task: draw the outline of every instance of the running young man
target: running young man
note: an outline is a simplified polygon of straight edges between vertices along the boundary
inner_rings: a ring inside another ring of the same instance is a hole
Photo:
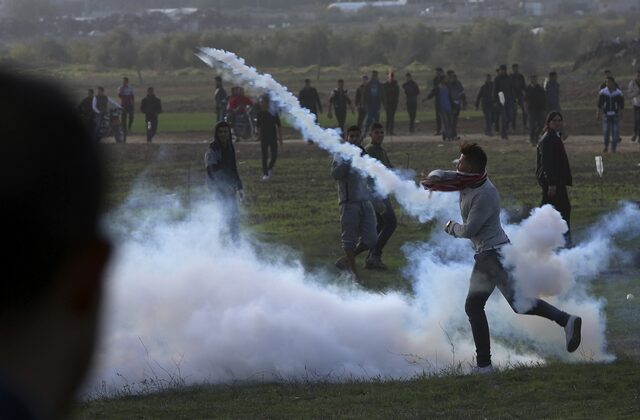
[[[491,361],[489,328],[484,308],[486,303],[496,286],[507,300],[514,311],[520,313],[514,306],[514,290],[511,278],[500,261],[500,248],[509,243],[509,239],[503,230],[500,221],[500,197],[498,191],[488,178],[486,170],[487,157],[482,148],[475,143],[463,143],[460,148],[461,152],[456,171],[434,171],[427,175],[423,173],[422,185],[427,189],[438,191],[460,191],[460,208],[463,222],[459,223],[449,220],[445,226],[445,232],[456,238],[467,238],[471,240],[475,251],[475,262],[471,276],[469,290],[465,304],[465,310],[468,316],[476,348],[478,373],[489,373],[493,370]],[[579,346],[581,339],[581,318],[566,313],[539,299],[535,299],[532,306],[525,314],[536,315],[552,320],[564,328],[566,337],[566,350],[573,353]]]

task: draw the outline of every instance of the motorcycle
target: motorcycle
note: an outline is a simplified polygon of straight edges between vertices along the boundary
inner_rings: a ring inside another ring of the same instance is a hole
[[[103,113],[100,122],[100,126],[98,130],[97,141],[99,141],[103,138],[114,137],[116,143],[124,143],[126,140],[121,121],[122,109],[118,108],[114,108],[105,113]]]
[[[234,138],[238,141],[241,139],[253,139],[257,136],[256,129],[256,120],[255,105],[247,105],[228,112],[225,116],[225,120],[231,125]]]

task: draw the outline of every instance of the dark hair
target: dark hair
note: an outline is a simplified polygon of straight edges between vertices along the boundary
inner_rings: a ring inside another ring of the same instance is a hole
[[[604,74],[611,73],[611,70],[607,69],[605,69],[603,73]]]
[[[559,116],[563,121],[563,117],[561,113],[557,111],[552,111],[547,114],[545,121],[544,130],[546,131],[550,130],[550,126],[549,126],[552,120]]]
[[[217,81],[222,81],[222,80],[221,76],[216,76],[215,79]]]
[[[608,77],[607,78],[608,83],[609,81],[613,83],[616,83],[614,77],[610,76]]]
[[[344,80],[343,79],[339,79],[338,82],[339,83],[344,83]]]
[[[51,290],[60,271],[71,257],[100,235],[98,226],[103,188],[103,167],[98,146],[91,136],[88,129],[77,116],[75,108],[58,88],[46,82],[10,74],[0,71],[0,88],[3,93],[0,97],[0,131],[4,135],[0,147],[0,195],[2,199],[0,214],[3,247],[0,262],[3,271],[0,286],[0,320],[20,312],[28,313],[37,302]]]
[[[492,74],[488,73],[484,76],[486,76],[491,78],[494,76]]]
[[[412,76],[410,72],[407,72],[405,75],[405,76],[410,77]],[[640,73],[640,70],[639,71]]]
[[[435,70],[437,72],[443,72],[443,69],[440,67],[436,67]]]
[[[128,77],[127,77],[123,77],[123,81],[127,81],[128,83],[129,79]]]
[[[486,168],[487,158],[486,154],[482,148],[476,143],[465,142],[460,145],[460,152],[464,155],[466,159],[475,170],[479,172],[484,172]]]
[[[557,72],[555,71],[551,71],[553,72],[550,72],[548,76],[550,77],[554,77],[557,76]]]
[[[358,131],[356,132],[361,132],[361,130],[359,126],[357,125],[351,125],[347,130],[347,134],[351,132]]]
[[[515,63],[513,64],[512,65],[512,69],[516,67],[519,67],[519,64]]]
[[[501,64],[498,69],[501,70],[505,70],[506,72],[507,68],[507,65],[505,64]]]
[[[305,78],[307,79],[304,79],[304,83],[309,84],[310,84],[311,80],[309,78]]]
[[[454,70],[450,69],[449,71],[448,69],[446,73],[449,75],[454,74],[455,74]]]
[[[99,86],[96,88],[100,91],[104,91],[104,87],[100,86]]]
[[[384,131],[384,126],[380,123],[379,122],[375,122],[371,125],[370,132],[371,132],[375,130],[376,129],[383,129]]]

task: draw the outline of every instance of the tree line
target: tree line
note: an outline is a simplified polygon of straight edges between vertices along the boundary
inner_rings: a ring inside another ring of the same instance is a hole
[[[368,30],[341,28],[333,29],[321,25],[297,29],[280,29],[260,31],[213,30],[200,33],[175,33],[156,36],[137,36],[120,27],[98,38],[71,39],[63,41],[50,38],[40,38],[8,45],[0,45],[0,56],[3,60],[26,66],[61,64],[90,64],[100,71],[113,68],[136,69],[176,69],[200,64],[192,52],[199,46],[220,48],[234,52],[243,57],[251,65],[269,67],[321,65],[326,66],[343,65],[357,67],[375,64],[392,66],[396,68],[414,63],[438,62],[441,66],[488,69],[500,62],[517,62],[528,69],[548,69],[550,63],[571,62],[583,52],[593,50],[601,40],[640,36],[640,22],[630,17],[616,22],[588,19],[569,24],[546,27],[542,30],[536,30],[529,25],[511,23],[496,19],[481,19],[446,30],[422,24],[388,26],[380,24]]]

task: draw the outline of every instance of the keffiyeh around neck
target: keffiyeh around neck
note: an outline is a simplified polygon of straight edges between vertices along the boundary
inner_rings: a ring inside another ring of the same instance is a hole
[[[460,191],[478,184],[482,184],[487,178],[487,172],[479,173],[466,173],[457,171],[435,170],[430,172],[426,179],[421,182],[423,187],[431,191],[443,191],[445,192]]]

